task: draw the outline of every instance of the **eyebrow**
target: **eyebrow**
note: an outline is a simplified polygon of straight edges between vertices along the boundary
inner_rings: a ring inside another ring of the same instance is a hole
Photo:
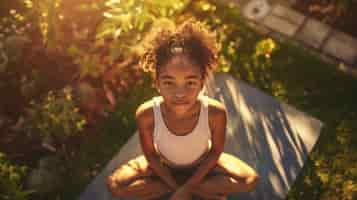
[[[174,77],[172,76],[167,75],[163,75],[159,77],[162,79],[174,79]],[[191,75],[184,78],[188,79],[199,79],[199,76],[195,75]]]

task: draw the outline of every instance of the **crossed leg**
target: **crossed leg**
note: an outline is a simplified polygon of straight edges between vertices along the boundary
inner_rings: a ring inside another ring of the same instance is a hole
[[[259,180],[258,174],[248,165],[244,162],[238,158],[230,154],[223,152],[220,157],[215,167],[212,171],[195,189],[201,193],[215,196],[220,195],[226,195],[232,193],[248,192],[253,190],[256,186]],[[221,187],[217,187],[218,184]]]
[[[194,195],[199,196],[204,199],[218,199],[217,196],[225,196],[230,193],[237,193],[245,191],[251,191],[256,185],[259,178],[255,171],[245,163],[238,158],[229,154],[223,152],[220,157],[215,168],[210,172],[194,190]],[[143,155],[141,155],[120,166],[112,175],[107,178],[107,184],[109,189],[113,196],[122,197],[134,197],[147,200],[158,198],[172,191],[158,176],[154,174]],[[176,177],[185,179],[188,177]],[[221,187],[217,187],[218,184]]]
[[[166,194],[170,192],[170,188],[160,179],[153,179],[154,175],[153,171],[149,167],[148,163],[143,154],[137,157],[130,160],[117,168],[114,173],[107,177],[106,183],[111,194],[116,197],[135,197],[141,199],[153,199],[161,196]]]

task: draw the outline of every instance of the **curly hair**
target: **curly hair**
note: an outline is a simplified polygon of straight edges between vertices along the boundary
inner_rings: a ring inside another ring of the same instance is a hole
[[[218,57],[218,45],[216,41],[215,32],[211,32],[200,23],[194,20],[190,20],[180,25],[175,31],[173,31],[166,29],[159,31],[158,33],[152,41],[151,46],[146,49],[140,61],[140,65],[145,72],[150,72],[155,81],[161,68],[160,67],[165,65],[172,58],[180,52],[200,67],[203,79],[206,80],[210,72],[216,69]]]

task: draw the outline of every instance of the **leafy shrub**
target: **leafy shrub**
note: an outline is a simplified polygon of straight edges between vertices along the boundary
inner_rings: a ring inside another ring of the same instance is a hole
[[[30,103],[30,107],[27,109],[28,119],[26,123],[26,128],[29,132],[31,134],[40,136],[44,144],[51,146],[61,155],[67,158],[71,152],[69,148],[71,148],[68,140],[73,136],[78,136],[82,133],[86,120],[79,112],[79,108],[76,107],[76,100],[73,96],[73,93],[71,87],[66,87],[58,91],[49,91],[42,102],[37,103],[33,101]]]
[[[24,189],[22,183],[25,176],[27,172],[27,167],[14,164],[8,160],[6,156],[2,153],[0,151],[0,191],[1,191],[0,195],[0,199],[7,200],[26,200],[31,193],[33,193],[33,191]]]
[[[60,160],[55,156],[47,156],[41,158],[38,162],[37,168],[32,169],[28,176],[26,183],[26,186],[36,191],[36,195],[40,196],[44,196],[56,191],[65,185],[65,179],[63,175],[65,172],[62,165]]]

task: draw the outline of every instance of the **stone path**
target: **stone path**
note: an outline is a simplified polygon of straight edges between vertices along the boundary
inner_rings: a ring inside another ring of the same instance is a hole
[[[252,87],[241,81],[235,79],[227,73],[219,73],[209,79],[204,91],[205,94],[222,102],[227,107],[228,119],[226,133],[226,141],[224,151],[237,156],[257,170],[261,177],[261,181],[253,192],[230,195],[228,200],[280,200],[285,199],[288,191],[302,168],[309,153],[315,144],[319,136],[322,123],[288,105],[279,102],[275,99]],[[135,132],[128,142],[123,146],[103,170],[88,186],[80,196],[79,200],[109,200],[120,199],[111,197],[104,183],[105,177],[112,173],[116,167],[130,159],[142,153],[138,136],[138,132]]]
[[[299,43],[309,51],[321,57],[325,61],[329,63],[339,64],[340,69],[354,76],[357,76],[357,39],[330,26],[305,15],[289,7],[296,2],[292,0],[288,1],[276,0],[264,1],[266,0],[236,0],[234,1],[241,8],[244,18],[248,20],[248,24],[258,32],[263,35],[270,36],[276,39],[281,40],[291,39]]]

